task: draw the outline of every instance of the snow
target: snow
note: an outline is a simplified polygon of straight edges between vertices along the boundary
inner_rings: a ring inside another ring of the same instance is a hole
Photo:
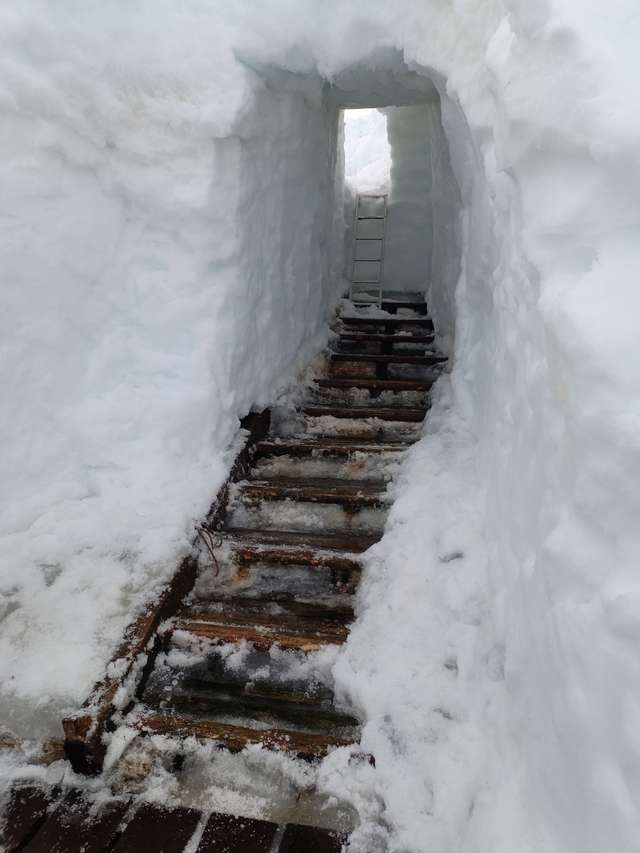
[[[423,445],[416,448],[378,556],[397,571],[372,563],[358,625],[335,674],[361,705],[367,741],[380,757],[375,768],[326,767],[326,784],[357,801],[364,832],[382,818],[393,850],[431,850],[629,853],[637,848],[639,824],[637,741],[638,535],[638,315],[640,124],[634,109],[639,15],[631,1],[596,2],[359,2],[240,2],[144,0],[134,5],[68,0],[63,9],[40,0],[9,0],[0,11],[2,283],[0,378],[7,402],[0,415],[2,506],[0,513],[0,719],[16,733],[59,734],[59,719],[99,678],[125,624],[170,573],[227,469],[240,415],[268,403],[324,343],[328,313],[340,292],[343,203],[339,108],[423,104],[438,90],[440,104],[432,166],[449,162],[456,184],[441,181],[433,195],[434,230],[429,298],[444,344],[453,356],[450,399],[444,388]],[[392,614],[408,613],[395,638],[372,595],[385,594]],[[458,679],[442,664],[445,651],[458,655]]]
[[[387,118],[377,109],[359,109],[345,110],[344,117],[345,180],[354,192],[367,193],[387,192],[389,187],[391,163],[391,150],[387,134]]]

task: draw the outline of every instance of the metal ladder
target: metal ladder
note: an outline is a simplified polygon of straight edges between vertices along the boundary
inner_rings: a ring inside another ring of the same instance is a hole
[[[354,221],[354,242],[350,297],[352,302],[357,305],[377,305],[380,309],[382,302],[382,293],[385,235],[387,211],[387,194],[359,194],[356,198]]]

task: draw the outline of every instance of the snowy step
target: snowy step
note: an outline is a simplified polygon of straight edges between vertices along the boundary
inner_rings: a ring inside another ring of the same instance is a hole
[[[196,637],[228,643],[249,642],[257,649],[270,650],[274,645],[287,650],[305,651],[316,651],[326,645],[343,644],[348,634],[348,623],[354,620],[352,608],[324,608],[292,602],[284,605],[267,601],[249,602],[237,599],[232,602],[226,602],[209,604],[198,602],[185,608],[177,614],[167,632],[181,631]]]
[[[443,364],[447,361],[447,357],[438,354],[418,355],[401,353],[385,354],[354,353],[331,352],[331,362],[359,362],[375,364],[404,364],[430,366]]]
[[[256,457],[276,455],[306,456],[310,455],[349,456],[353,454],[375,454],[400,453],[409,446],[409,442],[400,441],[383,443],[373,439],[351,439],[340,437],[323,436],[315,439],[302,438],[298,439],[277,439],[259,442],[256,446]]]
[[[413,345],[424,344],[430,344],[434,342],[435,334],[412,334],[404,332],[390,333],[359,332],[342,330],[338,332],[338,337],[341,342],[359,343],[403,344]]]
[[[251,479],[280,477],[301,478],[325,478],[338,479],[343,482],[357,480],[372,482],[379,481],[384,483],[391,478],[400,460],[402,451],[407,447],[407,443],[374,444],[365,440],[355,442],[347,438],[334,444],[311,440],[307,443],[300,441],[285,442],[281,445],[274,443],[258,449],[254,457],[254,465],[251,475]]]
[[[309,531],[294,531],[270,529],[236,528],[225,531],[225,541],[230,542],[235,549],[258,554],[265,560],[268,551],[278,555],[279,560],[286,559],[287,555],[291,558],[308,560],[307,554],[315,555],[319,552],[329,552],[324,555],[327,559],[336,559],[332,552],[343,554],[361,554],[381,539],[379,535],[326,530],[321,533],[316,533]],[[353,565],[353,561],[347,560],[345,566]],[[318,559],[323,554],[318,554]]]
[[[322,758],[331,749],[338,746],[347,746],[353,743],[353,738],[338,737],[331,735],[277,728],[256,728],[165,714],[148,714],[137,721],[137,728],[145,733],[162,735],[179,738],[193,737],[204,740],[216,740],[229,751],[239,751],[251,744],[260,744],[268,748],[286,751],[308,759]]]
[[[371,326],[378,327],[383,326],[388,330],[387,335],[394,329],[404,326],[410,326],[433,331],[434,328],[432,319],[428,317],[384,316],[368,316],[364,315],[360,316],[341,315],[339,318],[344,325],[351,326]]]
[[[148,686],[144,695],[144,705],[159,711],[186,712],[192,715],[196,714],[201,718],[239,717],[272,725],[277,722],[294,725],[312,731],[336,733],[338,729],[345,731],[356,728],[360,724],[355,717],[335,709],[332,701],[301,691],[289,690],[269,684],[261,684],[256,688],[251,681],[240,683],[215,684],[209,680],[186,676],[179,679],[169,693],[161,681]],[[170,669],[173,679],[182,674]]]
[[[314,381],[321,388],[336,389],[355,388],[373,391],[390,391],[394,392],[413,391],[428,391],[435,382],[435,378],[423,379],[382,379],[366,377],[347,377],[342,376],[338,377],[321,378]]]
[[[345,494],[341,501],[337,495],[331,495],[325,487],[323,500],[319,490],[308,489],[308,500],[300,489],[295,497],[292,492],[290,497],[273,494],[267,499],[243,494],[243,486],[235,486],[227,520],[227,528],[284,529],[291,531],[314,531],[326,529],[365,532],[378,532],[382,530],[386,519],[386,504],[381,500],[358,499],[357,494]]]
[[[395,407],[355,406],[357,405],[343,406],[326,404],[328,405],[309,405],[304,407],[303,411],[306,416],[314,418],[332,417],[346,419],[377,419],[387,421],[419,423],[423,421],[427,413],[427,407]]]
[[[300,501],[338,504],[355,508],[365,506],[380,506],[385,503],[386,482],[382,481],[369,481],[337,480],[326,478],[307,478],[300,480],[281,477],[267,480],[253,480],[240,484],[240,495],[243,500],[295,500]]]

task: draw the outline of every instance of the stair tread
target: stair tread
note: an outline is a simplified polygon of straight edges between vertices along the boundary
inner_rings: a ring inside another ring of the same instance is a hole
[[[256,450],[259,455],[279,454],[312,453],[318,451],[340,454],[357,453],[373,453],[400,452],[410,446],[411,442],[385,440],[384,443],[374,438],[358,438],[322,437],[317,439],[276,439],[263,441],[256,445]]]
[[[408,353],[379,354],[338,352],[331,351],[331,360],[339,362],[368,362],[376,364],[409,364],[429,366],[445,363],[448,357],[437,354],[423,355],[416,355]]]
[[[320,417],[331,416],[339,418],[381,419],[382,420],[404,422],[422,422],[427,414],[427,407],[382,407],[350,405],[346,406],[322,404],[304,406],[303,413],[311,417]]]
[[[267,650],[274,646],[301,651],[313,651],[329,644],[343,644],[348,636],[348,625],[355,617],[351,607],[325,607],[297,602],[289,602],[285,605],[267,600],[232,600],[213,602],[197,601],[182,608],[172,621],[169,632],[182,631],[199,637],[233,643],[244,640],[252,643],[256,648]]]
[[[428,391],[433,385],[436,379],[379,379],[371,377],[347,377],[341,376],[316,379],[316,384],[322,388],[348,388],[352,387],[365,389],[399,391]]]
[[[434,339],[434,334],[413,334],[406,332],[398,332],[394,334],[367,332],[360,332],[341,330],[337,333],[341,340],[358,342],[403,343],[415,344],[422,343],[433,343]]]
[[[386,482],[382,480],[369,481],[306,477],[302,478],[272,477],[268,478],[253,478],[238,485],[242,498],[270,500],[296,499],[302,501],[337,503],[350,503],[364,505],[376,505],[383,502],[386,491]]]
[[[197,712],[199,717],[213,718],[223,716],[249,717],[272,725],[276,722],[292,722],[297,728],[301,726],[308,730],[324,731],[338,728],[353,728],[359,725],[358,720],[351,715],[336,709],[332,702],[296,692],[256,691],[246,690],[243,684],[216,685],[199,679],[186,678],[173,685],[170,694],[161,688],[145,691],[144,704],[162,711],[170,710],[174,712],[186,711],[190,716]],[[174,677],[177,672],[170,670]]]
[[[392,315],[386,317],[360,316],[346,316],[342,315],[338,318],[345,324],[350,325],[385,325],[390,326],[411,325],[429,328],[433,328],[433,322],[431,318],[423,316],[411,317]]]
[[[285,750],[309,758],[323,757],[333,747],[350,745],[354,739],[324,734],[313,733],[277,728],[261,728],[228,724],[168,714],[145,714],[136,724],[138,729],[149,734],[159,734],[177,737],[192,737],[219,741],[231,751],[239,751],[250,744],[261,744],[268,748]]]
[[[380,539],[379,535],[354,533],[342,531],[324,531],[320,534],[309,531],[292,531],[269,529],[261,529],[236,527],[226,529],[224,535],[226,540],[235,541],[236,544],[252,543],[285,548],[298,547],[357,554],[365,551],[372,545]]]
[[[323,604],[300,602],[293,599],[288,600],[264,598],[250,599],[231,596],[214,600],[206,600],[198,599],[182,608],[176,615],[176,620],[204,621],[217,624],[281,626],[291,626],[292,630],[307,630],[307,626],[344,625],[352,621],[355,613],[351,607],[324,606]]]

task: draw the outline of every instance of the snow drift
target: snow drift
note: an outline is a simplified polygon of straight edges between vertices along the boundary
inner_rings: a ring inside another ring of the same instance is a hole
[[[471,579],[467,594],[485,602],[476,611],[477,655],[467,653],[457,698],[468,717],[448,763],[444,737],[423,809],[410,809],[390,792],[384,817],[397,850],[633,851],[638,834],[637,641],[640,629],[638,509],[640,371],[636,365],[640,125],[633,110],[639,16],[629,0],[574,2],[359,3],[215,2],[69,2],[61,6],[24,0],[5,4],[0,12],[2,145],[2,420],[2,618],[0,636],[3,717],[9,726],[47,728],[89,688],[127,619],[170,571],[222,476],[240,414],[272,400],[277,388],[317,346],[338,290],[340,202],[339,106],[419,103],[408,74],[424,78],[436,92],[447,149],[433,158],[432,181],[444,173],[436,165],[449,158],[457,186],[439,184],[431,293],[434,314],[454,353],[451,399],[443,396],[433,424],[466,437],[448,444],[442,463],[473,478],[474,508],[460,502],[482,537],[461,548]],[[433,525],[421,552],[409,542],[360,616],[371,659],[385,659],[379,597],[459,549],[453,540],[440,555],[435,546],[450,521],[400,502],[389,529],[401,524],[409,541],[420,526]],[[367,673],[369,688],[358,688],[357,634],[336,674],[359,699],[380,758],[375,776],[381,792],[395,783],[402,756],[392,745],[414,727],[374,699],[388,688],[384,666]],[[439,464],[418,449],[409,477],[420,504],[419,480]],[[438,604],[431,581],[418,585],[426,615]],[[396,684],[409,683],[413,658],[398,656]],[[441,491],[452,502],[465,485]],[[408,771],[422,785],[423,764]],[[433,663],[427,633],[423,657]]]

